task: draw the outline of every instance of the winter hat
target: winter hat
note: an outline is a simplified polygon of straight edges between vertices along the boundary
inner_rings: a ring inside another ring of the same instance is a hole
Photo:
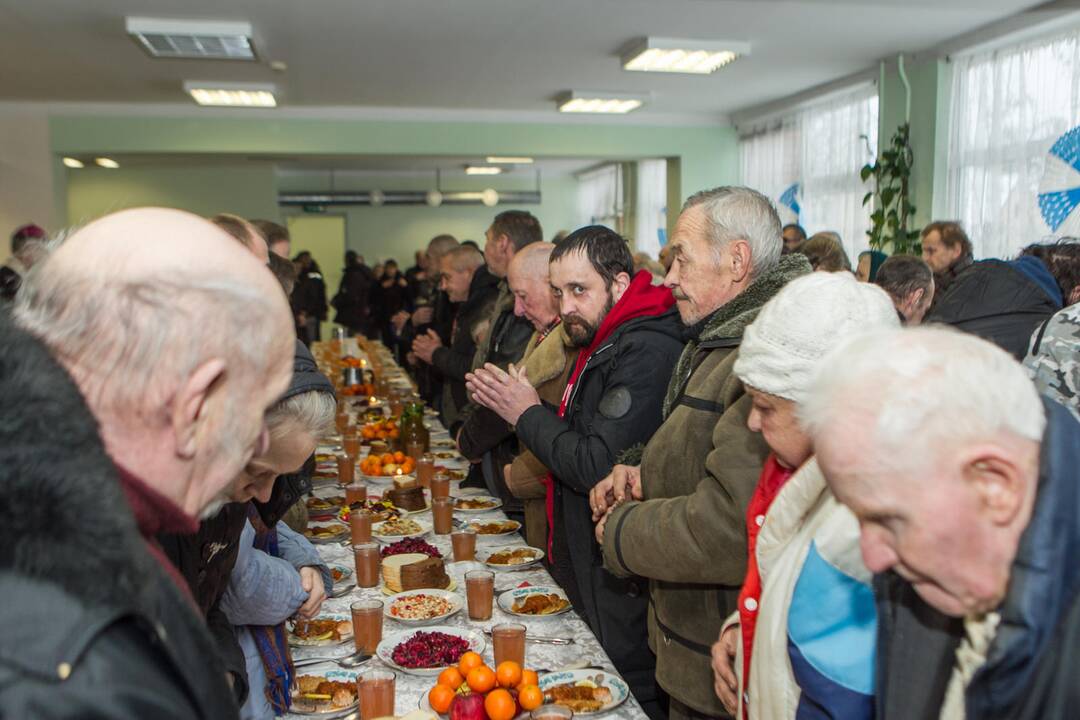
[[[734,367],[735,374],[746,386],[799,403],[805,398],[811,375],[820,359],[841,341],[858,333],[883,328],[897,327],[899,323],[895,308],[888,295],[876,285],[858,282],[851,273],[815,272],[791,281],[766,303],[752,324],[745,330]]]
[[[334,385],[318,369],[316,362],[308,349],[301,341],[297,340],[294,347],[294,369],[290,385],[278,401],[282,401],[301,394],[312,391],[317,391],[335,395]]]

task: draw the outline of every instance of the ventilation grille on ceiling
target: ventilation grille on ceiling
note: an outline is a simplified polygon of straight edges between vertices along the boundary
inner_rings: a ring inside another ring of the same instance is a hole
[[[251,24],[246,22],[188,21],[133,17],[125,19],[127,31],[152,57],[221,60],[255,60]]]

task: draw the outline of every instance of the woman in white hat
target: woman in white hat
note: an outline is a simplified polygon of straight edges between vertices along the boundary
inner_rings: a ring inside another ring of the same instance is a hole
[[[815,273],[790,282],[764,308],[745,333],[734,369],[753,401],[748,427],[762,433],[771,450],[747,512],[749,560],[747,576],[739,598],[739,610],[728,620],[713,651],[716,692],[729,711],[753,720],[787,719],[808,715],[853,720],[873,718],[873,678],[876,617],[870,574],[861,561],[858,523],[852,514],[832,497],[812,455],[811,441],[799,424],[798,409],[818,362],[837,341],[858,333],[899,324],[889,296],[875,286],[857,282],[849,273]]]

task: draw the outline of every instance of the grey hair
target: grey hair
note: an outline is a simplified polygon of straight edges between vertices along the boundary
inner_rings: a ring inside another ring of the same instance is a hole
[[[440,258],[451,250],[459,246],[458,240],[451,235],[445,234],[434,237],[429,243],[426,251],[431,261],[437,262]]]
[[[443,255],[441,259],[447,259],[452,269],[458,272],[462,272],[470,270],[474,270],[484,264],[484,258],[482,253],[474,247],[463,245],[451,249]]]
[[[758,191],[743,186],[722,186],[694,193],[684,204],[682,211],[701,206],[705,214],[709,238],[718,264],[723,250],[732,240],[744,239],[751,248],[751,275],[756,277],[776,266],[782,254],[783,242],[780,218],[772,202]]]
[[[336,410],[336,400],[334,395],[328,392],[317,390],[311,390],[279,401],[268,411],[266,419],[268,429],[272,438],[277,438],[288,432],[298,429],[317,439],[330,434],[333,428]]]
[[[264,318],[272,317],[272,308],[261,293],[241,283],[214,280],[189,272],[156,273],[132,282],[104,273],[95,276],[57,268],[54,256],[48,258],[29,273],[18,295],[14,315],[19,324],[42,340],[73,376],[96,414],[108,410],[129,416],[162,407],[171,392],[201,364],[212,357],[225,357],[250,370],[249,381],[233,384],[235,393],[269,371],[270,350],[275,338]]]
[[[987,439],[1002,431],[1039,442],[1045,427],[1045,412],[1035,387],[1020,364],[1007,352],[984,340],[946,327],[930,327],[865,332],[837,345],[818,365],[805,399],[798,409],[800,422],[816,443],[826,433],[841,431],[836,422],[867,424],[871,429],[871,446],[862,449],[870,457],[876,457],[884,466],[910,470],[913,464],[931,461],[946,447]]]

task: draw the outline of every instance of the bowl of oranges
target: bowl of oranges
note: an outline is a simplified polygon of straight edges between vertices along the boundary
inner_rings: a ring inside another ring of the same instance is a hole
[[[469,651],[462,656],[457,666],[446,668],[438,677],[435,685],[422,695],[418,704],[421,710],[428,710],[451,720],[513,720],[519,716],[524,717],[544,703],[544,696],[539,687],[539,679],[537,673],[513,661],[504,661],[494,668],[487,666],[480,655]]]
[[[359,467],[362,474],[366,479],[377,482],[386,482],[391,480],[395,477],[410,476],[415,472],[416,462],[414,458],[406,455],[400,451],[395,452],[371,453],[360,462]]]
[[[360,431],[361,439],[364,444],[370,444],[374,441],[390,441],[399,439],[400,429],[396,418],[385,418],[364,423],[361,427]]]

